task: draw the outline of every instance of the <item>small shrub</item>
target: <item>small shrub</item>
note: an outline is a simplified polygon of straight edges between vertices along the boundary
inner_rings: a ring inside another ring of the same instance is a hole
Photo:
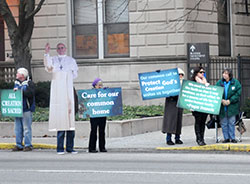
[[[246,117],[249,118],[250,118],[250,97],[248,97],[245,102],[243,106],[242,111],[245,112]]]
[[[46,81],[44,82],[39,82],[35,83],[35,90],[36,106],[39,107],[45,107],[43,108],[49,107],[50,91],[50,81]]]
[[[8,82],[0,81],[0,89],[13,89],[14,85],[14,82]]]

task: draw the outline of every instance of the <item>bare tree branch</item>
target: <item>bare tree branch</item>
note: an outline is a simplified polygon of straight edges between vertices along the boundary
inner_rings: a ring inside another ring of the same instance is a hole
[[[25,16],[25,19],[30,19],[28,18],[34,17],[35,14],[39,12],[45,0],[41,0],[37,6],[36,9],[35,9],[30,13]]]
[[[3,17],[3,18],[5,21],[7,25],[7,27],[9,27],[12,29],[8,29],[9,35],[10,37],[14,37],[15,33],[17,30],[17,25],[15,20],[12,14],[12,13],[9,8],[7,2],[6,4],[6,0],[0,0],[0,13]]]
[[[197,9],[203,0],[199,0],[199,1],[193,8],[183,15],[179,17],[177,19],[173,19],[169,21],[171,22],[178,21],[184,18],[184,17],[188,17],[193,11]]]

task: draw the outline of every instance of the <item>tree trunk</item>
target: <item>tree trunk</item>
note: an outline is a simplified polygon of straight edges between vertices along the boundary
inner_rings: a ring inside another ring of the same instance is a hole
[[[30,66],[32,56],[30,52],[30,50],[28,46],[19,45],[19,46],[12,48],[15,64],[15,68],[17,69],[21,67],[22,67],[26,68],[29,72],[29,76],[32,77],[31,68],[31,64]]]

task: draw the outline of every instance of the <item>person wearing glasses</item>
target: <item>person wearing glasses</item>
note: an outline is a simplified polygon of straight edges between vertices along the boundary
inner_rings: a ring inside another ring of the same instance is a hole
[[[175,96],[171,97],[167,97],[165,100],[164,116],[163,120],[162,131],[163,133],[167,133],[166,140],[166,144],[168,145],[183,144],[183,143],[180,138],[182,126],[183,109],[177,107],[178,96]],[[178,68],[180,82],[181,85],[184,78],[185,73],[184,72],[182,69]],[[172,134],[175,134],[175,144],[172,140]]]
[[[223,93],[222,103],[219,116],[221,121],[220,121],[222,129],[223,136],[224,138],[223,143],[229,143],[227,142],[238,143],[235,139],[235,125],[236,117],[239,113],[241,92],[242,88],[240,83],[237,79],[233,78],[233,74],[231,68],[227,68],[223,70],[222,75],[223,76],[221,80],[220,80],[215,84],[218,86],[224,87],[224,95]]]
[[[98,127],[99,129],[99,151],[102,152],[107,152],[107,151],[105,147],[105,133],[106,121],[106,117],[98,117],[94,118],[90,118],[91,129],[90,133],[89,144],[89,153],[97,153],[98,151],[96,150],[97,132]],[[92,85],[92,87],[96,89],[100,89],[103,88],[103,84],[101,79],[100,78],[96,78],[93,82]]]
[[[66,152],[76,154],[77,152],[73,149],[74,145],[75,129],[75,108],[73,84],[73,79],[77,78],[78,71],[78,67],[75,60],[71,57],[66,55],[66,46],[62,43],[58,43],[56,48],[58,55],[52,57],[49,55],[50,49],[50,45],[47,43],[45,47],[44,64],[46,72],[52,73],[51,87],[50,94],[49,130],[50,131],[57,131],[57,154],[64,155],[64,138],[66,133]]]
[[[203,146],[206,145],[205,140],[204,142],[205,124],[208,115],[209,114],[200,112],[194,111],[192,111],[192,115],[193,115],[195,119],[195,123],[194,127],[196,136],[196,141],[199,146]],[[192,75],[191,80],[196,82],[199,83],[203,84],[206,86],[210,85],[209,84],[204,76],[205,72],[204,68],[201,66],[195,68]]]

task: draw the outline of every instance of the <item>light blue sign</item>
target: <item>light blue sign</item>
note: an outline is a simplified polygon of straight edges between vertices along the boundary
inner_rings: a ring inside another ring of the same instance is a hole
[[[80,118],[95,117],[105,117],[109,116],[122,115],[122,93],[121,88],[105,88],[103,89],[98,89],[78,90],[77,93],[78,95],[79,113]]]
[[[180,95],[179,94],[180,88],[180,83],[179,76],[177,68],[174,69],[151,72],[143,73],[139,73],[139,79],[142,97],[143,100],[153,99],[157,98],[161,98]]]

